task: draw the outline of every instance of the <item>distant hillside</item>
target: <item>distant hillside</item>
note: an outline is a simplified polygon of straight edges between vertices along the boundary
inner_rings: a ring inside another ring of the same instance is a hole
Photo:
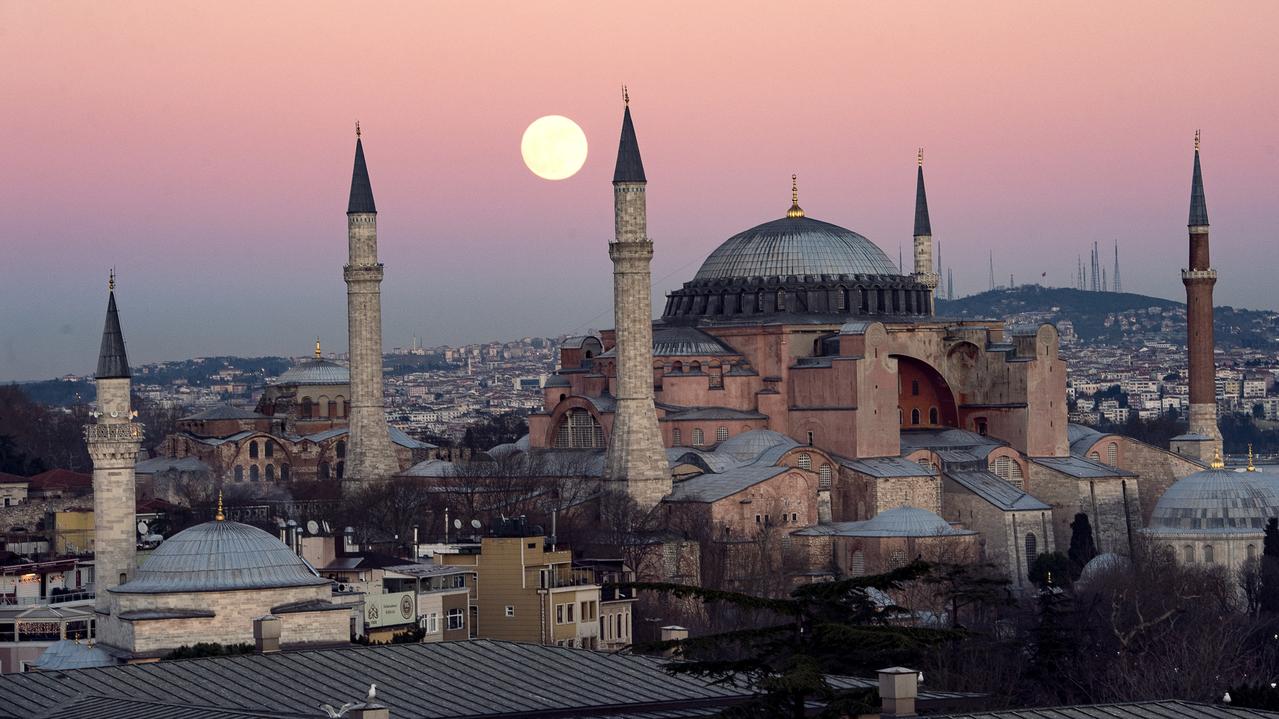
[[[1027,285],[1011,289],[998,289],[950,301],[938,300],[936,304],[938,316],[966,319],[997,319],[1021,322],[1071,320],[1076,333],[1083,342],[1117,344],[1152,337],[1174,342],[1183,342],[1185,334],[1184,303],[1132,293],[1093,292],[1066,288],[1048,288],[1036,285]],[[1220,305],[1215,311],[1215,327],[1218,344],[1222,347],[1274,348],[1279,337],[1279,313],[1240,309]]]

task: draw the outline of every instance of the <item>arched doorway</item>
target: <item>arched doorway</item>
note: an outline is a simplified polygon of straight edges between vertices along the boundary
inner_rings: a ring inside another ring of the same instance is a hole
[[[898,362],[899,405],[904,427],[924,428],[935,427],[958,427],[958,415],[954,396],[949,385],[939,372],[927,363],[915,358],[903,355],[893,355]]]

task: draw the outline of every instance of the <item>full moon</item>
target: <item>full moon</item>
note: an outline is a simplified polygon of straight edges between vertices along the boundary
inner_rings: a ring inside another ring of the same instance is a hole
[[[587,140],[581,128],[569,118],[559,115],[549,115],[540,118],[531,123],[525,131],[521,141],[521,153],[526,166],[536,175],[544,179],[559,180],[569,178],[578,172],[586,160],[588,149]]]

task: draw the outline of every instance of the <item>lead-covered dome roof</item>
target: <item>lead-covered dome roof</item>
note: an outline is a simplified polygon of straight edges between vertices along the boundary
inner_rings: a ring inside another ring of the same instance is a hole
[[[1205,532],[1261,532],[1270,517],[1279,517],[1279,494],[1260,478],[1259,473],[1219,468],[1212,468],[1186,476],[1172,484],[1159,499],[1152,513],[1148,531],[1156,533]]]
[[[350,374],[348,368],[334,362],[318,358],[308,360],[286,370],[277,380],[277,384],[306,385],[334,385],[350,383]]]
[[[330,583],[278,539],[259,528],[231,521],[213,521],[189,528],[170,537],[146,558],[133,580],[110,590],[121,593],[172,593],[316,586]]]
[[[845,228],[805,216],[782,218],[753,227],[729,238],[708,256],[694,277],[694,281],[737,278],[802,276],[809,275],[901,275],[900,271],[884,252],[866,237]]]

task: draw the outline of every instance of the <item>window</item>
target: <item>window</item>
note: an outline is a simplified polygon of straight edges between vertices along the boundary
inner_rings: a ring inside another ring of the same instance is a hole
[[[672,366],[672,374],[683,374],[683,363],[680,361],[675,361]]]
[[[680,428],[673,428],[672,431],[672,446],[682,446],[682,432]]]
[[[852,553],[851,572],[854,577],[865,576],[865,559],[863,550],[858,549]]]
[[[336,463],[335,468],[336,478],[340,480],[344,477],[344,461],[340,461]]]
[[[802,469],[811,470],[812,460],[811,455],[805,452],[806,453],[800,453],[797,457],[797,466]]]
[[[447,629],[452,630],[456,630],[464,628],[465,624],[464,615],[464,611],[458,608],[448,610],[447,617]]]
[[[920,425],[920,417],[921,417],[919,409],[911,409],[911,425]]]
[[[338,403],[334,400],[329,400],[327,407],[327,417],[338,417]]]
[[[1185,545],[1183,548],[1183,561],[1186,563],[1195,563],[1195,553],[1193,545]]]
[[[699,361],[693,361],[690,365],[689,372],[692,374],[700,374],[702,369]]]
[[[505,605],[505,616],[509,618],[515,616],[515,609],[513,605]]]
[[[907,555],[905,551],[899,549],[892,552],[890,558],[890,562],[893,567],[901,567],[906,565],[907,561]]]
[[[704,434],[702,428],[693,428],[692,443],[694,447],[699,447],[704,446]]]
[[[288,481],[290,478],[290,465],[286,463],[281,465],[280,470],[280,477],[281,481]]]
[[[313,411],[313,404],[312,399],[307,396],[302,399],[300,415],[303,418],[311,418]]]
[[[274,443],[267,440],[264,444],[264,455],[268,458],[273,457],[274,453]]]
[[[918,396],[920,393],[920,387],[919,382],[916,378],[911,381],[911,392],[912,396]]]
[[[836,294],[836,311],[844,311],[847,307],[847,300],[846,289],[840,288]]]
[[[729,429],[725,426],[721,426],[716,429],[716,439],[717,443],[726,441],[729,437]]]
[[[1252,544],[1248,544],[1246,548],[1246,556],[1249,561],[1255,560],[1257,552],[1256,551],[1256,545]]]
[[[556,624],[567,624],[574,623],[575,603],[556,604]]]
[[[438,613],[429,613],[421,619],[421,624],[426,633],[433,634],[439,631]]]
[[[336,444],[335,448],[335,452],[336,456],[340,459],[344,459],[346,454],[346,445],[345,441],[339,440]]]
[[[1203,552],[1204,562],[1209,564],[1214,563],[1214,545],[1209,544],[1204,547]]]
[[[832,478],[832,468],[830,464],[824,463],[820,466],[819,475],[819,490],[828,490],[831,488]]]
[[[318,475],[320,479],[325,480],[330,479],[330,465],[326,462],[320,462],[318,469]]]
[[[939,425],[939,412],[937,407],[931,407],[929,411],[929,423],[933,425]]]
[[[258,443],[256,441],[252,441],[249,445],[249,459],[257,459],[259,455]]]
[[[270,482],[274,482],[276,478],[276,470],[274,464],[268,464],[265,469],[265,476],[266,480]],[[268,447],[271,445],[267,445]]]
[[[1106,464],[1113,466],[1118,466],[1118,450],[1117,443],[1112,442],[1107,445],[1107,457]]]
[[[979,418],[975,421],[976,425],[978,434],[982,436],[986,436],[988,432],[988,424],[986,418]]]
[[[814,432],[808,430],[807,435],[807,445],[811,447],[814,443]]]
[[[453,577],[452,582],[453,588],[465,588],[465,575],[461,574],[458,574]]]
[[[1096,462],[1100,462],[1101,458],[1099,452],[1094,451],[1089,454],[1089,459]]]
[[[555,447],[560,448],[604,448],[604,440],[602,428],[598,421],[585,409],[576,408],[568,410],[562,417],[555,438]]]
[[[784,290],[778,290],[776,300],[776,310],[780,312],[786,310],[786,294]]]
[[[256,482],[260,480],[260,468],[256,465],[251,465],[249,468],[249,475],[250,481]]]
[[[1026,563],[1027,571],[1030,571],[1037,556],[1037,537],[1033,532],[1025,534],[1025,545]]]
[[[234,481],[238,482],[242,482],[244,478],[244,470],[242,465],[236,465],[234,469]]]

